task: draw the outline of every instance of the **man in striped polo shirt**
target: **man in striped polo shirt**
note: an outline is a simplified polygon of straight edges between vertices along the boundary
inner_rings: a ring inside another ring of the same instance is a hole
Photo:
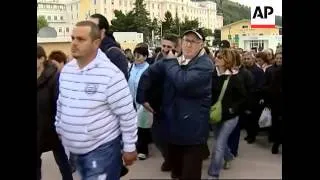
[[[56,125],[56,129],[61,138],[62,142],[65,147],[75,158],[77,168],[82,176],[82,180],[104,179],[113,180],[119,180],[122,163],[121,156],[121,140],[123,143],[123,153],[122,158],[126,165],[131,165],[136,158],[137,124],[136,112],[133,107],[132,97],[129,90],[127,82],[123,74],[106,56],[99,48],[101,40],[99,29],[97,25],[89,21],[82,21],[77,23],[72,33],[72,56],[75,58],[62,69],[59,81],[59,96],[57,104]]]

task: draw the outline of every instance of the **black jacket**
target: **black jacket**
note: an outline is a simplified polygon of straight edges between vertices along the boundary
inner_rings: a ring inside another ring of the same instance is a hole
[[[118,45],[116,44],[115,39],[112,34],[108,34],[102,41],[100,47],[101,50],[105,53],[112,63],[116,65],[124,74],[127,80],[128,80],[128,63],[127,58]],[[112,47],[117,47],[115,48],[110,48]]]
[[[239,78],[244,86],[246,93],[247,98],[245,103],[243,107],[242,108],[241,107],[242,111],[248,110],[252,110],[253,103],[252,96],[254,89],[253,85],[254,83],[254,77],[252,73],[243,66],[240,66],[238,74]]]
[[[37,137],[38,151],[39,153],[50,151],[56,147],[60,142],[57,135],[54,124],[55,120],[56,108],[56,103],[58,94],[58,90],[57,67],[49,63],[45,65],[45,69],[41,75],[37,80]]]
[[[241,80],[240,79],[238,74],[234,75],[231,75],[228,85],[226,89],[225,94],[222,100],[222,122],[228,120],[229,120],[239,115],[241,111],[241,107],[246,101],[246,91],[244,86]],[[217,70],[215,69],[213,73],[212,84],[212,105],[214,105],[217,101],[223,86],[224,80],[226,80],[229,75],[224,75],[218,76]]]
[[[277,114],[282,114],[283,107],[283,103],[282,99],[283,97],[282,84],[282,66],[275,66],[270,73],[270,81],[268,85],[268,86],[265,87],[266,101],[266,105],[270,107],[271,107],[271,111],[277,112]]]
[[[253,101],[257,102],[264,97],[262,95],[263,85],[265,81],[264,71],[255,64],[254,65],[250,67],[246,67],[252,74],[254,78],[254,81],[252,91],[252,97]]]

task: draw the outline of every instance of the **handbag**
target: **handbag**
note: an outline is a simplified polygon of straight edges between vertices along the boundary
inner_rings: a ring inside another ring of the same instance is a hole
[[[210,124],[214,124],[219,123],[222,119],[222,100],[224,96],[226,90],[230,77],[229,75],[225,81],[224,80],[223,86],[217,101],[212,107],[211,105],[210,112],[210,117],[209,122]]]

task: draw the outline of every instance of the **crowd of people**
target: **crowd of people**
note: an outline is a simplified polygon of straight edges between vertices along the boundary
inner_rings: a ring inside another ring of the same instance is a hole
[[[170,172],[173,179],[201,179],[202,162],[210,157],[210,149],[207,144],[210,130],[214,133],[214,140],[208,173],[209,178],[218,180],[222,168],[229,169],[234,158],[238,156],[238,149],[241,129],[245,129],[247,133],[246,141],[250,144],[254,143],[260,129],[258,123],[262,110],[266,107],[271,109],[272,125],[269,129],[269,141],[273,142],[271,152],[276,155],[282,142],[282,53],[281,47],[274,53],[272,49],[266,49],[259,52],[232,48],[227,40],[222,40],[218,50],[214,51],[205,46],[205,37],[201,29],[189,30],[179,36],[172,34],[165,34],[159,47],[151,54],[147,43],[139,43],[133,50],[128,49],[123,50],[109,31],[108,20],[101,14],[93,14],[88,21],[78,22],[72,31],[71,58],[70,62],[62,51],[54,51],[47,57],[43,48],[38,44],[37,51],[37,74],[38,116],[37,125],[38,157],[37,176],[41,180],[41,154],[52,150],[56,162],[59,167],[63,180],[71,180],[73,171],[77,170],[83,180],[103,179],[116,180],[128,173],[128,167],[137,159],[144,160],[150,157],[148,145],[153,142],[162,154],[163,162],[159,170]],[[212,124],[209,120],[212,106],[221,101],[221,121]]]

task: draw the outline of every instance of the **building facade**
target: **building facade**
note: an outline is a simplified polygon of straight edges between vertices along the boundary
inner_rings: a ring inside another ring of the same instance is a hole
[[[220,29],[223,25],[223,20],[222,16],[217,15],[216,3],[210,1],[206,1],[196,2],[189,0],[145,0],[146,8],[149,13],[149,17],[151,20],[155,18],[159,20],[164,20],[165,14],[169,10],[174,18],[177,13],[179,18],[183,21],[187,16],[191,20],[198,19],[200,26],[214,30],[215,29]],[[79,20],[88,18],[91,14],[98,13],[105,15],[110,23],[113,18],[114,20],[114,10],[120,10],[125,14],[132,10],[135,6],[135,0],[80,0],[79,16]]]
[[[282,44],[282,27],[276,26],[276,28],[251,28],[250,21],[251,20],[244,19],[239,21],[238,21],[222,27],[221,30],[221,40],[228,40],[232,46],[242,48],[245,50],[249,50],[253,48],[257,48],[255,49],[261,48],[265,49],[267,48],[271,48],[275,50],[278,44]]]
[[[67,0],[65,1],[67,13],[69,21],[70,24],[74,25],[80,20],[79,16],[80,8],[80,0]]]
[[[70,23],[69,15],[67,11],[67,7],[64,1],[54,0],[37,0],[37,16],[44,16],[48,23],[49,27],[51,27],[55,29],[58,37],[66,36],[70,36],[71,32],[72,25]]]

